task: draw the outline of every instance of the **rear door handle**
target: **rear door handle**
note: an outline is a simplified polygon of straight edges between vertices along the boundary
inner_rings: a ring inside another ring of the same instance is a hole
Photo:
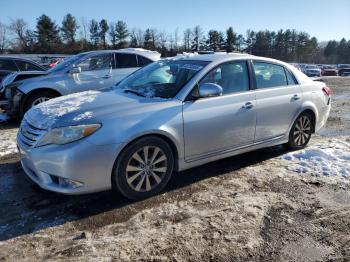
[[[295,100],[299,100],[301,98],[298,94],[294,94],[296,95],[293,95],[292,99]]]
[[[250,109],[254,107],[253,103],[252,102],[248,102],[246,103],[241,107],[245,109]]]

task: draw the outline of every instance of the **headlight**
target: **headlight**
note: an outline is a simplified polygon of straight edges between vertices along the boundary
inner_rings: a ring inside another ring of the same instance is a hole
[[[37,146],[42,146],[50,144],[55,144],[60,145],[70,143],[77,140],[81,139],[90,135],[97,131],[101,126],[100,124],[93,124],[89,125],[86,125],[72,126],[56,128],[52,129],[38,142]]]

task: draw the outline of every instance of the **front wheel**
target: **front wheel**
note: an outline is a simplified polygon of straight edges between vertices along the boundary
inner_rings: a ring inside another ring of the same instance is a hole
[[[121,154],[116,162],[112,176],[112,187],[126,197],[134,200],[147,198],[160,192],[166,186],[170,179],[173,172],[174,164],[174,158],[173,153],[170,147],[163,139],[156,137],[145,137],[130,144]]]
[[[31,95],[26,99],[23,109],[24,109],[23,113],[27,112],[30,109],[35,106],[39,104],[47,101],[53,98],[57,97],[57,95],[52,92],[46,91],[41,91],[43,92],[38,92]]]
[[[313,125],[312,117],[311,114],[307,113],[302,113],[296,120],[293,125],[290,132],[289,137],[288,147],[293,150],[297,150],[302,149],[306,147],[311,137]]]

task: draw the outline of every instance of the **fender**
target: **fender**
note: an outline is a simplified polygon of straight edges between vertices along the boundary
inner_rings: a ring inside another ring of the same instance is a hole
[[[307,110],[311,110],[314,113],[315,117],[315,126],[318,121],[319,118],[319,114],[316,106],[310,101],[304,101],[300,108],[296,113],[292,120],[288,129],[288,134],[287,132],[286,136],[289,136],[290,131],[294,123],[298,117],[301,113]]]

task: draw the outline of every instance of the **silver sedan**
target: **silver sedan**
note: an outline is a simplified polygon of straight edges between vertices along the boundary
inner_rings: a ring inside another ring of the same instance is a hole
[[[265,147],[286,143],[292,150],[302,149],[307,145],[313,133],[325,124],[331,108],[331,89],[321,82],[313,81],[292,66],[277,60],[241,54],[208,54],[164,60],[153,63],[137,71],[114,87],[100,91],[89,91],[57,98],[36,106],[27,112],[21,124],[17,139],[23,168],[27,175],[42,188],[66,194],[78,194],[113,189],[132,199],[140,199],[159,193],[167,184],[174,171],[180,171],[220,159]]]

